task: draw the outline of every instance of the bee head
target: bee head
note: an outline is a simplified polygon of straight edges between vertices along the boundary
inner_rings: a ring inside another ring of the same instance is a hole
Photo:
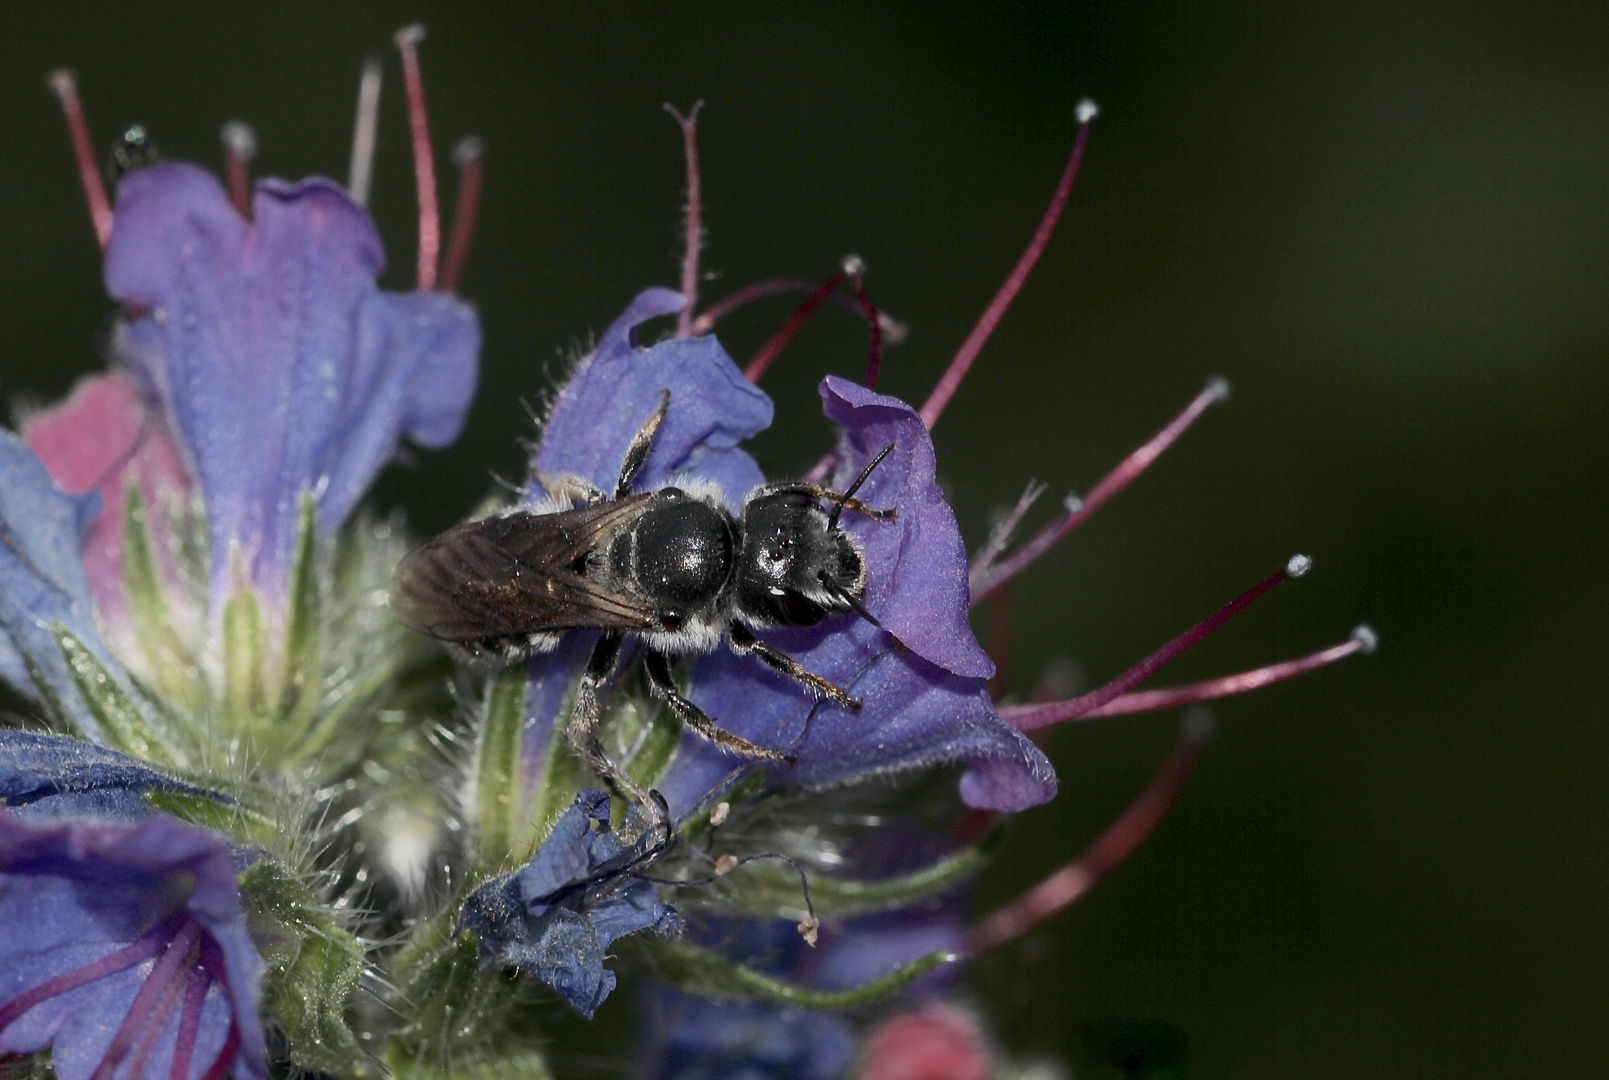
[[[835,613],[856,609],[864,592],[864,560],[851,538],[832,523],[816,498],[806,493],[787,490],[760,495],[745,506],[742,549],[735,577],[740,607],[746,615],[762,626],[814,627]]]

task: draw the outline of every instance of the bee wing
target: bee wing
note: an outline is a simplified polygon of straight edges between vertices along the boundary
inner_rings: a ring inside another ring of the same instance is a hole
[[[650,629],[655,625],[653,611],[587,580],[580,563],[603,538],[645,513],[653,495],[643,494],[552,514],[516,513],[455,526],[404,557],[394,572],[391,603],[398,620],[411,628],[448,641],[470,643],[543,631],[579,628]]]

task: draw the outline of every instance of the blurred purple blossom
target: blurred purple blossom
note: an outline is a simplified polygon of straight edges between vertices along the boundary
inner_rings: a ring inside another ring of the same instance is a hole
[[[266,1054],[257,1008],[263,966],[249,938],[238,900],[233,853],[224,839],[161,814],[134,823],[84,820],[29,821],[10,810],[0,808],[0,1053],[25,1054],[50,1049],[54,1074],[64,1080],[116,1075],[138,1080],[214,1080],[228,1070],[239,1080],[266,1078]]]

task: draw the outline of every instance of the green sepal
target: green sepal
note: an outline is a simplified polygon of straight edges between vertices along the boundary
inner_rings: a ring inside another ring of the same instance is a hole
[[[871,1003],[893,994],[940,965],[959,961],[959,955],[947,952],[933,952],[855,988],[831,991],[804,987],[736,963],[713,952],[683,943],[637,938],[633,944],[649,953],[656,977],[676,987],[704,997],[763,1000],[806,1008],[826,1010],[844,1009]]]
[[[278,832],[274,820],[266,814],[236,801],[228,801],[183,791],[153,790],[145,793],[144,798],[155,809],[169,813],[188,823],[223,833],[249,846],[266,849],[274,840]]]
[[[571,748],[567,731],[574,695],[573,689],[561,704],[555,715],[563,719],[554,723],[544,764],[533,788],[525,794],[525,806],[516,819],[519,829],[512,837],[513,864],[522,864],[533,856],[541,838],[547,835],[559,816],[572,805],[576,792],[599,783]],[[609,724],[607,716],[602,723]]]
[[[232,731],[238,734],[252,730],[254,720],[264,712],[263,683],[266,638],[260,602],[254,590],[247,585],[237,587],[225,603],[222,620],[224,683],[224,709]]]
[[[290,1059],[299,1069],[362,1080],[382,1072],[362,1050],[344,1015],[350,997],[357,988],[364,969],[364,949],[357,939],[337,922],[330,910],[318,902],[304,881],[283,865],[265,858],[246,869],[240,876],[240,886],[252,938],[268,967],[263,1000],[267,1014],[286,1034]]]
[[[552,1080],[554,1075],[541,1053],[533,1049],[504,1053],[461,1050],[452,1054],[450,1071],[440,1059],[425,1060],[402,1052],[394,1048],[385,1061],[387,1068],[393,1080]]]
[[[520,739],[525,717],[527,678],[523,664],[508,665],[494,677],[488,688],[477,743],[474,779],[474,812],[482,864],[492,871],[510,865],[517,850],[532,842],[522,824],[526,818],[518,766]]]
[[[125,490],[122,549],[123,581],[135,637],[156,688],[187,712],[193,712],[201,706],[206,681],[200,678],[195,658],[180,636],[156,562],[147,512],[140,486],[132,480]]]
[[[323,655],[321,647],[321,604],[317,568],[316,504],[311,492],[303,492],[300,505],[297,545],[290,575],[284,647],[284,675],[279,701],[280,714],[289,723],[291,732],[298,733],[310,722],[319,703],[323,674]]]
[[[391,980],[398,990],[395,1003],[403,1012],[401,1023],[391,1032],[397,1055],[425,1062],[453,1061],[459,1053],[487,1054],[509,1034],[507,1018],[514,999],[517,975],[485,966],[474,933],[457,922],[456,913],[461,905],[454,902],[448,912],[420,924],[391,963]]]
[[[974,875],[988,860],[978,847],[968,847],[911,874],[870,881],[816,874],[809,878],[810,895],[817,916],[849,916],[906,908],[926,897],[949,890]],[[730,883],[732,903],[750,914],[802,919],[806,914],[798,874],[790,869],[768,862],[754,862],[734,871],[725,881]]]
[[[647,722],[646,730],[642,734],[626,766],[626,773],[643,788],[652,789],[658,784],[671,763],[682,732],[682,724],[671,708],[661,706]]]
[[[61,623],[55,621],[50,628],[74,684],[99,725],[101,738],[114,748],[139,757],[169,765],[176,764],[176,755],[151,722],[147,712],[115,673],[100,661],[91,649]]]

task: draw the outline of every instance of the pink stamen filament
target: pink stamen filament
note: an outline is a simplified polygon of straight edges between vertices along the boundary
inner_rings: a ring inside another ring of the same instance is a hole
[[[466,266],[477,216],[482,176],[483,143],[477,138],[467,138],[460,141],[452,155],[459,168],[459,181],[454,213],[445,262],[440,281],[440,289],[445,292],[456,292]]]
[[[1093,104],[1086,102],[1080,105],[1080,127],[1067,164],[1038,227],[1022,255],[921,408],[920,416],[930,430],[956,391],[984,345],[997,326],[1042,254],[1073,187],[1088,141]]]
[[[396,31],[395,40],[401,57],[408,108],[419,210],[419,234],[416,290],[427,291],[435,289],[440,251],[440,221],[435,173],[422,78],[416,44],[424,38],[423,24],[413,24]]]
[[[137,1045],[126,1076],[136,1078],[144,1076],[146,1063],[158,1037],[162,1032],[170,1015],[197,973],[206,974],[191,963],[188,968],[188,975],[178,971],[167,985],[155,1007],[139,1027]],[[197,951],[193,946],[186,960],[193,961]]]
[[[868,357],[862,384],[869,389],[874,389],[879,374],[882,352],[882,333],[877,310],[864,289],[863,280],[863,269],[858,258],[853,261],[857,270],[848,277],[869,329]]]
[[[990,914],[968,932],[966,954],[975,956],[1013,940],[1068,907],[1137,849],[1166,815],[1180,793],[1210,735],[1210,724],[1188,716],[1180,736],[1158,773],[1129,807],[1078,859],[1062,867],[1018,899]]]
[[[169,1080],[188,1080],[190,1062],[193,1055],[206,994],[212,980],[205,968],[198,966],[192,970],[186,984],[175,1048],[169,1071]]]
[[[749,303],[774,296],[792,293],[810,294],[817,290],[819,283],[802,279],[772,279],[748,286],[731,294],[709,307],[692,321],[691,334],[695,336],[708,334],[720,319]],[[887,344],[898,344],[909,332],[904,323],[879,310],[877,314],[878,327]],[[857,298],[848,297],[835,293],[828,299],[844,309],[858,315],[864,315],[864,310]]]
[[[684,305],[678,316],[676,338],[691,337],[694,307],[696,302],[700,254],[703,241],[701,218],[701,181],[698,157],[696,123],[704,101],[698,100],[685,116],[667,101],[663,107],[678,122],[683,136],[687,181],[687,197],[684,250],[681,283]]]
[[[1068,720],[1083,720],[1161,710],[1244,693],[1310,672],[1357,654],[1373,652],[1375,637],[1369,627],[1359,627],[1348,641],[1290,660],[1235,674],[1185,685],[1125,694],[1096,709],[1078,712],[1075,699],[1035,705],[1008,706],[1000,710],[1001,717],[1022,732],[1034,731]]]
[[[250,125],[243,121],[231,121],[223,126],[221,137],[225,150],[226,182],[232,204],[241,217],[249,222],[252,216],[249,163],[256,151],[256,135]]]
[[[97,162],[85,114],[77,92],[75,75],[68,69],[59,69],[49,74],[49,84],[60,100],[81,181],[98,243],[102,251],[106,248],[112,227],[113,215],[105,186]]]
[[[846,273],[839,271],[821,284],[794,312],[778,331],[762,345],[743,369],[744,377],[752,383],[757,383],[774,361],[800,331],[813,313],[846,279]]]
[[[134,942],[92,963],[57,976],[23,993],[0,1007],[0,1033],[33,1007],[46,1000],[138,964],[162,952],[174,938],[179,927],[177,922],[170,921],[159,925]]]
[[[136,1035],[144,1026],[153,1022],[156,1006],[167,994],[171,983],[180,977],[181,969],[191,957],[192,950],[200,940],[202,931],[200,924],[193,918],[186,918],[164,953],[156,962],[136,995],[90,1080],[109,1080],[117,1066],[130,1048]]]
[[[1018,574],[1086,520],[1112,497],[1141,474],[1191,426],[1210,405],[1228,397],[1228,384],[1220,379],[1213,379],[1178,416],[1152,438],[1129,455],[1080,502],[1066,511],[1020,547],[991,566],[977,565],[969,573],[972,606],[976,606],[1007,581]]]
[[[1256,600],[1291,577],[1291,570],[1287,567],[1242,594],[1209,617],[1170,641],[1161,648],[1100,689],[1059,703],[1060,714],[1058,722],[1083,717],[1119,698],[1212,633]]]

